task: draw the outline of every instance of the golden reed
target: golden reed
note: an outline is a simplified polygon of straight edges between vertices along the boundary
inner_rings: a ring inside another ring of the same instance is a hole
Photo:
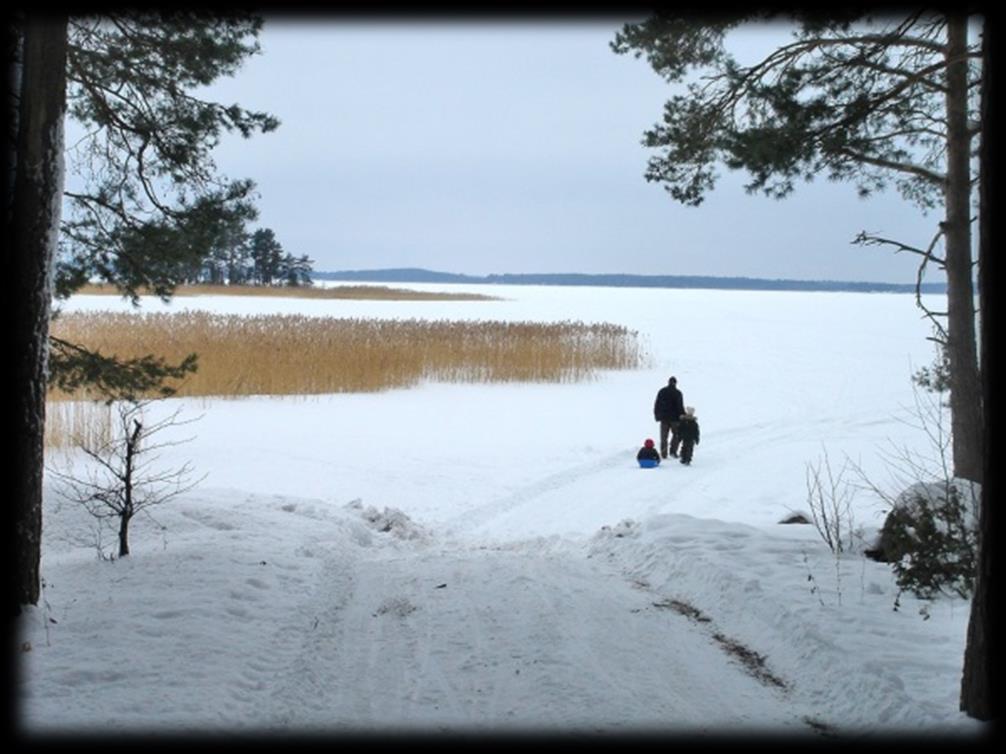
[[[474,321],[385,320],[277,315],[242,316],[194,312],[144,314],[99,312],[62,314],[51,322],[52,335],[123,359],[154,353],[175,364],[194,351],[199,355],[199,371],[174,386],[181,397],[278,396],[377,391],[414,386],[424,381],[462,382],[572,382],[591,378],[598,370],[636,369],[645,361],[635,332],[621,326],[607,324]],[[65,409],[51,409],[52,444],[59,445],[56,435],[67,436],[61,425],[83,433],[87,401]],[[49,405],[99,396],[67,395],[54,390],[49,393]]]

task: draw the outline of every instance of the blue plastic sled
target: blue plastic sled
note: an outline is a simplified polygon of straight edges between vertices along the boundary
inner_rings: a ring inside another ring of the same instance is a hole
[[[654,468],[658,466],[659,462],[655,459],[645,459],[638,459],[639,466],[642,468]]]

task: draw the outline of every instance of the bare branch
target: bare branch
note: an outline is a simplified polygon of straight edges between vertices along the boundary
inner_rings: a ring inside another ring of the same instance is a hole
[[[893,239],[889,239],[869,234],[865,231],[860,232],[852,242],[859,245],[887,245],[895,247],[895,253],[905,251],[923,256],[928,261],[934,261],[943,266],[945,262],[942,258],[938,257],[933,254],[933,250],[938,239],[944,234],[941,229],[929,247],[925,250],[904,243]]]
[[[155,450],[180,445],[184,441],[149,442],[150,438],[167,429],[197,420],[178,420],[181,408],[157,421],[146,423],[144,413],[152,401],[121,401],[116,406],[118,414],[118,431],[112,441],[95,443],[79,442],[79,451],[93,464],[84,477],[57,470],[53,473],[66,484],[64,496],[82,506],[91,516],[100,521],[118,519],[119,557],[129,554],[128,531],[130,520],[139,512],[164,503],[194,488],[207,477],[192,480],[193,466],[188,462],[177,468],[156,468],[159,458]]]
[[[939,312],[929,309],[925,304],[922,298],[922,285],[927,265],[931,261],[936,262],[941,268],[945,267],[945,259],[935,256],[934,249],[945,233],[941,223],[939,230],[925,250],[894,240],[871,235],[863,231],[852,242],[859,245],[886,245],[895,247],[895,254],[904,251],[919,255],[923,258],[917,270],[915,290],[915,300],[917,306],[931,322],[939,335],[936,341],[942,343],[948,342],[949,334],[946,328],[938,318],[948,316],[948,312]]]

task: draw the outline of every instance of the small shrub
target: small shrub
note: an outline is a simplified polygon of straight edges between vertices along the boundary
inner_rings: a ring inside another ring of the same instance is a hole
[[[98,556],[105,557],[100,541],[100,527],[110,522],[118,522],[118,558],[130,555],[129,532],[131,522],[137,514],[169,501],[193,488],[199,482],[190,480],[191,465],[187,463],[176,469],[159,468],[159,451],[186,441],[162,441],[158,439],[162,432],[192,422],[179,420],[180,409],[160,420],[148,420],[145,413],[150,402],[121,401],[115,405],[115,424],[111,438],[102,440],[80,439],[79,449],[90,464],[82,473],[50,469],[54,476],[64,483],[62,495],[68,500],[82,506],[99,524]]]
[[[836,557],[853,550],[857,540],[861,537],[860,530],[855,525],[851,502],[855,495],[855,488],[846,481],[845,477],[848,470],[848,460],[836,474],[833,470],[826,450],[823,459],[816,464],[806,463],[807,502],[812,522],[822,539]]]
[[[942,594],[969,598],[973,588],[978,541],[977,508],[978,494],[970,483],[957,480],[947,484],[915,484],[903,493],[885,521],[877,547],[883,560],[891,562],[899,589],[909,592],[922,599],[932,599]]]

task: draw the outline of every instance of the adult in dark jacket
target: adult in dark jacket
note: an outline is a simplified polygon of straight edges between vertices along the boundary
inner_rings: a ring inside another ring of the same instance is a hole
[[[683,394],[677,387],[676,377],[671,376],[668,381],[668,385],[658,391],[654,406],[654,420],[660,423],[660,451],[661,457],[666,459],[668,454],[668,435],[671,434],[670,447],[670,454],[676,458],[680,441],[677,430],[684,408]]]

